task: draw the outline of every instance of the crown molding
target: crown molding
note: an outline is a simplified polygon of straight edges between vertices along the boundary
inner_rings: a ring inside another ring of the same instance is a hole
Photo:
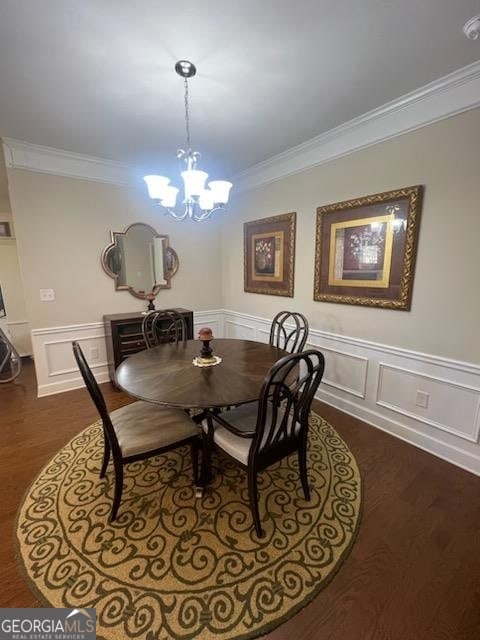
[[[480,106],[480,64],[479,60],[380,107],[253,166],[237,174],[233,180],[236,192],[255,188],[352,153],[470,109]],[[46,146],[32,144],[12,138],[3,138],[6,167],[125,186],[133,182],[134,170],[127,165],[101,158],[70,152]]]
[[[3,137],[3,142],[5,161],[7,168],[20,169],[105,183],[121,185],[126,185],[132,182],[132,169],[127,165],[100,158],[57,149],[46,146],[32,144],[15,139]]]
[[[460,113],[480,106],[480,60],[479,60],[386,104],[303,143],[274,156],[239,173],[232,179],[236,192],[255,188],[330,161]]]

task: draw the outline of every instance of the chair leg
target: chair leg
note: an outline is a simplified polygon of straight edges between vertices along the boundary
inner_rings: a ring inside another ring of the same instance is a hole
[[[258,505],[257,488],[257,473],[253,467],[249,467],[247,472],[248,476],[248,488],[250,504],[256,532],[259,538],[263,538],[265,534],[261,527],[260,520]]]
[[[115,482],[114,491],[114,496],[111,513],[109,519],[112,523],[116,518],[122,495],[123,487],[123,465],[121,460],[116,460],[114,457]]]
[[[308,484],[307,463],[307,442],[305,438],[305,441],[299,444],[298,453],[299,470],[304,496],[306,501],[310,501],[310,493]]]
[[[104,430],[104,444],[103,459],[99,478],[104,479],[110,456],[111,449],[109,440]]]
[[[192,441],[190,447],[191,445],[191,455],[193,471],[193,481],[195,486],[197,485],[199,480],[198,465],[198,446],[199,446],[197,442]]]

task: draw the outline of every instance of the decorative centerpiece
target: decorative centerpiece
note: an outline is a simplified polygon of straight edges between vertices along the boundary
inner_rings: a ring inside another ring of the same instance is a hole
[[[193,363],[195,366],[204,367],[212,366],[220,363],[222,360],[219,356],[214,356],[211,348],[210,343],[213,338],[212,330],[208,327],[204,327],[199,330],[198,337],[203,343],[200,355],[193,359]]]

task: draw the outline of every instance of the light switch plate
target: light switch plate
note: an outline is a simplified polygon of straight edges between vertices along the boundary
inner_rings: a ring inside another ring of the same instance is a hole
[[[55,293],[53,289],[40,289],[40,301],[54,301],[55,299]]]

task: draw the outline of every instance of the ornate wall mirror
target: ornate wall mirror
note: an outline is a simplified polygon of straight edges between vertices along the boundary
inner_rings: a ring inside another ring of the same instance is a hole
[[[115,279],[115,290],[127,290],[137,298],[146,299],[149,294],[157,295],[160,290],[171,288],[171,279],[178,270],[179,263],[177,254],[169,245],[169,235],[159,234],[151,227],[142,223],[133,223],[123,232],[111,232],[112,242],[102,251],[101,262],[104,270],[111,277]]]

